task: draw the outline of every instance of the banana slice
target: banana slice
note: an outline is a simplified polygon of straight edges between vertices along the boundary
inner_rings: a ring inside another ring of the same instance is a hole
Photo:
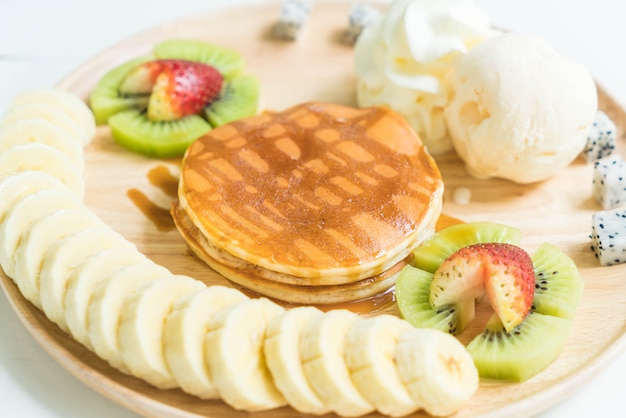
[[[43,190],[66,190],[67,188],[58,178],[51,174],[40,171],[27,170],[7,177],[0,181],[0,223],[4,221],[5,216],[16,202],[27,196]]]
[[[64,298],[67,281],[72,270],[83,261],[92,255],[109,248],[125,248],[130,251],[136,250],[134,245],[125,239],[111,228],[106,225],[100,225],[84,229],[63,238],[52,245],[45,254],[41,266],[41,271],[39,277],[39,286],[42,309],[48,318],[64,330],[69,331],[65,318]]]
[[[363,396],[352,382],[348,368],[345,362],[345,340],[348,329],[362,319],[356,314],[350,311],[342,309],[328,311],[322,316],[313,319],[303,329],[300,344],[300,356],[305,374],[309,382],[323,402],[334,412],[341,416],[358,416],[367,414],[376,410]]]
[[[247,300],[217,312],[210,320],[207,334],[205,351],[212,380],[221,398],[236,410],[255,411],[270,409],[285,405],[286,401],[275,386],[271,375],[265,363],[263,351],[264,337],[267,325],[275,317],[284,312],[284,308],[264,298]]]
[[[163,338],[164,356],[174,378],[183,391],[204,399],[214,399],[220,397],[211,379],[204,353],[204,343],[209,321],[215,313],[223,309],[248,299],[242,292],[228,287],[215,285],[203,289],[177,301],[174,306],[171,313],[167,316],[163,332]]]
[[[58,150],[62,153],[77,167],[82,171],[84,170],[84,161],[83,150],[80,144],[65,131],[57,126],[44,119],[26,119],[16,121],[13,123],[0,126],[0,152],[3,152],[12,147],[32,143],[42,143],[50,146]]]
[[[177,300],[191,293],[196,292],[207,287],[203,283],[187,276],[177,275],[150,282],[140,287],[127,299],[120,315],[120,323],[118,333],[119,342],[124,362],[134,376],[139,377],[158,388],[165,389],[178,387],[165,360],[163,349],[163,331],[165,319],[171,311],[174,304]]]
[[[65,131],[79,143],[83,143],[85,134],[77,123],[61,109],[48,103],[40,102],[32,102],[9,106],[8,110],[5,113],[0,126],[4,126],[14,123],[19,120],[34,119],[44,119],[56,125]]]
[[[70,190],[82,199],[84,196],[84,179],[82,174],[78,167],[74,166],[70,160],[60,151],[48,145],[40,143],[28,143],[30,144],[18,145],[0,153],[0,180],[20,172],[27,170],[42,171],[50,174],[58,178]]]
[[[312,319],[323,315],[322,311],[313,307],[303,306],[290,309],[273,319],[267,327],[264,349],[267,365],[273,377],[276,386],[287,400],[290,406],[299,412],[307,414],[322,415],[327,413],[331,410],[326,406],[315,392],[306,378],[300,359],[300,338],[303,327]]]
[[[84,102],[77,96],[62,89],[41,89],[26,91],[14,97],[9,106],[18,106],[33,103],[45,103],[51,105],[60,109],[78,125],[82,132],[82,144],[86,145],[95,137],[96,131],[95,117],[85,102]]]
[[[130,250],[126,248],[110,248],[97,253],[91,256],[72,270],[68,278],[64,299],[65,313],[65,321],[72,336],[89,349],[93,350],[88,334],[87,319],[87,313],[92,293],[101,280],[112,275],[116,270],[130,265],[148,261],[147,257],[136,250]]]
[[[352,381],[360,392],[380,413],[394,417],[398,417],[407,415],[418,410],[420,406],[410,395],[399,377],[396,367],[394,356],[397,343],[401,336],[414,329],[409,323],[393,315],[379,315],[356,322],[347,332],[345,345],[346,361]]]
[[[425,409],[429,414],[437,416],[446,416],[455,412],[471,398],[478,388],[479,382],[479,376],[471,356],[460,342],[450,334],[432,329],[423,328],[413,330],[402,335],[396,347],[395,354],[399,375],[413,399]]]
[[[98,283],[92,294],[88,309],[87,322],[89,339],[95,353],[100,357],[107,361],[114,367],[124,372],[129,372],[124,362],[119,345],[118,332],[121,312],[128,296],[144,283],[173,275],[168,269],[153,262],[148,261],[118,269],[109,277],[105,278]]]
[[[83,207],[76,209],[63,209],[44,216],[33,223],[23,234],[13,256],[15,268],[15,281],[24,297],[41,309],[39,277],[43,260],[48,248],[57,241],[67,236],[87,228],[104,224],[94,213]]]
[[[26,196],[15,203],[5,217],[3,221],[0,225],[0,264],[9,277],[15,278],[15,262],[13,258],[17,247],[20,242],[25,231],[29,230],[32,224],[42,217],[62,209],[76,208],[80,208],[84,207],[82,201],[66,189],[64,190],[43,190]]]

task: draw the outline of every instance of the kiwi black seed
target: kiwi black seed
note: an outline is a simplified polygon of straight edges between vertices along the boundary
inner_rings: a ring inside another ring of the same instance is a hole
[[[433,328],[456,335],[461,333],[466,324],[461,320],[464,316],[462,310],[462,306],[458,307],[454,305],[444,305],[435,309],[430,303],[430,286],[433,279],[433,273],[427,272],[408,265],[400,273],[396,281],[395,292],[398,307],[403,318],[416,327],[421,328]]]
[[[574,262],[558,248],[551,244],[543,243],[532,256],[535,273],[535,292],[533,302],[533,310],[537,313],[571,319],[574,315],[581,299],[584,287],[584,283]]]
[[[259,83],[257,78],[252,76],[241,76],[230,80],[226,81],[218,98],[207,105],[204,110],[204,115],[211,125],[215,127],[225,124],[257,112],[257,108],[259,93]]]
[[[145,96],[137,97],[121,95],[118,88],[130,70],[152,59],[151,57],[143,57],[126,62],[108,71],[104,75],[99,81],[91,93],[89,99],[89,104],[98,125],[107,124],[110,117],[115,114],[130,109],[137,109],[141,110],[146,108],[148,103],[149,98]]]
[[[540,372],[550,365],[560,354],[567,340],[571,326],[571,321],[563,318],[531,312],[521,324],[510,332],[506,332],[499,318],[494,314],[490,319],[484,331],[473,339],[466,347],[473,359],[481,378],[511,381],[524,381]]]
[[[117,113],[109,118],[109,124],[114,140],[126,148],[137,153],[156,158],[165,158],[180,155],[184,152],[191,142],[211,130],[209,123],[199,116],[192,115],[173,121],[150,121],[144,112],[134,109]]]

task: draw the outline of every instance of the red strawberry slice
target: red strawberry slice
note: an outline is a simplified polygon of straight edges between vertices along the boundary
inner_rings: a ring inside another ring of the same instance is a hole
[[[149,95],[152,91],[154,87],[156,79],[166,66],[167,60],[152,60],[144,63],[134,68],[126,75],[119,88],[121,95],[128,96]]]
[[[223,82],[223,77],[216,68],[203,63],[185,60],[166,59],[149,61],[133,69],[125,78],[120,88],[121,94],[132,95],[150,94],[147,116],[149,120],[160,121],[175,120],[190,115],[198,113],[218,96],[222,88]]]
[[[435,307],[451,304],[466,302],[470,299],[474,299],[486,293],[491,306],[503,324],[506,330],[510,331],[523,322],[530,310],[533,302],[535,280],[534,269],[530,255],[520,247],[511,244],[501,243],[484,243],[469,246],[462,248],[453,254],[442,263],[435,273],[431,285],[430,302]]]

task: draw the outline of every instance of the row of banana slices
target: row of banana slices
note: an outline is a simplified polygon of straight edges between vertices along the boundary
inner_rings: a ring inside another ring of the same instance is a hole
[[[187,276],[174,274],[141,254],[134,245],[113,230],[84,205],[84,164],[82,148],[96,135],[93,116],[86,105],[74,95],[55,89],[26,92],[15,98],[0,124],[0,263],[6,274],[12,278],[25,298],[38,307],[53,322],[114,367],[160,388],[177,388],[204,399],[219,398],[237,410],[258,411],[289,405],[299,412],[319,415],[332,412],[342,416],[361,416],[375,411],[390,416],[403,416],[422,409],[433,415],[447,415],[461,408],[478,388],[478,375],[470,355],[453,336],[433,330],[415,329],[398,317],[387,315],[364,318],[347,310],[322,311],[313,307],[285,308],[265,298],[249,298],[236,289],[222,286],[208,286]]]

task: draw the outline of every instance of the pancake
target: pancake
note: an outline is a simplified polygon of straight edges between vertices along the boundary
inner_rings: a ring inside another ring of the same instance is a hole
[[[334,104],[312,102],[298,105],[281,112],[267,113],[239,120],[212,130],[189,147],[183,160],[177,202],[172,212],[178,228],[195,254],[227,278],[259,293],[290,302],[300,293],[318,294],[316,304],[333,298],[325,294],[336,291],[349,297],[386,290],[394,283],[386,272],[410,257],[413,249],[432,234],[442,206],[443,183],[438,168],[414,131],[402,117],[387,108],[356,109]]]

